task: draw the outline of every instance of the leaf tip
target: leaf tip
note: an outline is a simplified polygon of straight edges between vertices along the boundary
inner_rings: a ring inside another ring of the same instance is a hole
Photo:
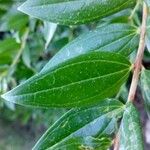
[[[20,5],[17,9],[18,11],[25,12],[23,11],[24,9],[23,5],[24,5],[23,3],[22,5]]]
[[[26,3],[24,3],[18,7],[17,10],[23,13],[27,14],[27,10]]]
[[[7,99],[6,96],[7,98],[6,94],[2,94],[1,97],[2,99],[6,100]]]
[[[10,97],[9,92],[6,93],[1,95],[1,97],[3,100],[11,102],[9,101],[11,101]]]

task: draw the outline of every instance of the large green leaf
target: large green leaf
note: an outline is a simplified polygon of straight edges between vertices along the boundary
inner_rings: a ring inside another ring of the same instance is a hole
[[[143,143],[142,132],[141,128],[139,115],[136,109],[132,103],[127,103],[127,105],[123,115],[123,118],[121,123],[120,132],[120,150],[144,150]]]
[[[78,141],[76,146],[80,147],[83,141],[81,143],[82,138],[86,138],[90,136],[94,137],[99,139],[100,137],[107,136],[111,135],[115,130],[116,126],[116,120],[122,116],[122,112],[124,108],[123,104],[117,100],[113,99],[106,99],[99,103],[99,105],[95,107],[85,108],[79,108],[73,109],[68,112],[49,128],[46,132],[37,143],[33,149],[38,150],[43,150],[49,148],[50,148],[50,150],[60,149],[63,145],[66,147],[68,147],[67,143],[70,143],[71,146],[70,139],[75,150],[77,150],[74,143],[71,139],[80,138],[81,138],[81,140],[77,139]],[[98,144],[102,144],[102,140],[101,142]]]
[[[42,71],[44,71],[60,63],[69,59],[90,51],[96,50],[100,51],[104,51],[117,52],[127,56],[136,49],[137,49],[139,41],[139,35],[137,31],[138,29],[135,27],[131,26],[127,24],[113,24],[101,27],[80,36],[76,39],[74,40],[59,51],[47,64],[43,69]]]
[[[51,70],[48,70],[42,73],[37,74],[21,85],[17,87],[11,91],[3,95],[3,98],[9,101],[19,104],[24,105],[44,107],[70,107],[79,106],[92,105],[97,103],[103,99],[113,96],[118,91],[120,87],[126,80],[128,76],[131,66],[130,62],[126,58],[121,55],[113,53],[101,52],[92,52],[87,54],[81,55],[63,63],[55,67]]]
[[[82,24],[96,20],[98,20],[102,18],[110,15],[121,10],[134,6],[136,2],[136,0],[104,0],[55,0],[29,0],[19,7],[19,10],[27,14],[40,19],[47,21],[63,24],[69,25],[78,24]]]
[[[144,99],[145,105],[147,112],[147,113],[150,118],[150,70],[143,69],[142,71],[140,81],[141,79],[141,86],[142,94]]]

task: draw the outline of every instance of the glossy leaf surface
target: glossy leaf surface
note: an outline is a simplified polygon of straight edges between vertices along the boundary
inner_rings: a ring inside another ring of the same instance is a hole
[[[58,149],[56,148],[61,149],[63,145],[66,148],[68,148],[74,146],[74,150],[77,146],[81,148],[81,144],[87,144],[85,141],[89,140],[91,141],[92,139],[88,137],[94,137],[100,140],[99,138],[105,136],[111,135],[114,132],[116,124],[115,124],[117,119],[121,117],[124,106],[122,103],[117,100],[113,99],[106,99],[99,103],[100,104],[96,107],[84,108],[79,108],[73,109],[68,112],[62,117],[53,125],[51,126],[37,143],[33,149],[36,150],[43,150],[49,148],[51,149],[49,150]],[[105,143],[99,141],[99,147],[100,145]],[[84,140],[85,143],[83,143]],[[75,139],[78,138],[80,139]],[[87,143],[90,144],[89,142]]]
[[[139,115],[136,109],[132,103],[128,103],[124,112],[123,117],[121,124],[120,131],[120,150],[144,150],[143,143],[142,131],[141,128]]]
[[[50,150],[65,150],[63,149],[68,150],[94,150],[92,149],[97,150],[107,150],[111,145],[111,140],[107,137],[103,137],[103,136],[99,138],[95,138],[90,136],[86,137],[82,137],[82,138],[80,137],[68,139],[68,140],[59,144],[56,145],[58,146],[53,146],[56,148],[51,147],[47,149]]]
[[[106,1],[100,0],[50,0],[52,1],[46,0],[27,0],[23,5],[19,7],[19,10],[27,14],[32,16],[43,20],[62,24],[71,25],[78,24],[82,24],[96,20],[98,20],[102,18],[110,15],[121,10],[134,6],[136,2],[136,0],[104,0]]]
[[[91,51],[97,50],[98,51],[104,51],[115,52],[123,54],[125,56],[127,56],[136,49],[137,49],[139,40],[139,35],[137,31],[138,29],[135,27],[131,26],[127,24],[110,24],[96,29],[80,36],[79,37],[68,44],[57,53],[46,65],[43,69],[42,71],[49,69],[54,66],[69,59],[88,52]]]
[[[69,107],[91,105],[95,104],[102,100],[106,98],[111,97],[118,91],[121,85],[125,82],[127,78],[131,68],[131,64],[126,58],[121,55],[113,53],[99,52],[92,52],[87,54],[81,55],[63,63],[52,69],[54,70],[48,70],[42,73],[40,73],[34,76],[21,85],[17,87],[11,91],[1,96],[8,101],[23,105],[43,107]]]

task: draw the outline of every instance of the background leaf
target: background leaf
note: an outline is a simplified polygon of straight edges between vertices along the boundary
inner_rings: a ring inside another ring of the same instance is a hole
[[[50,0],[52,1],[47,0],[43,1],[44,0],[27,0],[23,5],[19,7],[19,10],[27,14],[43,20],[57,23],[70,25],[77,24],[82,24],[96,20],[98,20],[102,18],[110,15],[121,10],[134,6],[136,2],[136,0],[104,0],[106,1],[100,0],[94,0],[90,1],[84,0],[73,0],[75,1],[69,0]]]
[[[79,108],[73,109],[68,112],[62,117],[54,124],[50,127],[42,137],[37,143],[33,149],[37,150],[43,150],[48,148],[53,149],[60,149],[63,144],[66,147],[68,147],[67,143],[73,142],[72,145],[75,146],[76,141],[72,141],[72,139],[77,140],[77,146],[81,145],[82,144],[84,139],[89,138],[89,136],[99,139],[101,137],[111,135],[115,131],[116,125],[116,120],[121,117],[123,111],[124,105],[120,102],[118,100],[112,99],[108,99],[106,100],[102,100],[97,107],[83,108]],[[101,142],[98,144],[102,144],[102,140]],[[75,139],[78,138],[80,139]]]
[[[79,37],[68,44],[57,53],[47,64],[42,70],[43,71],[44,71],[51,68],[56,65],[69,59],[88,52],[91,51],[97,50],[98,51],[104,51],[117,52],[127,56],[136,49],[137,49],[139,40],[139,36],[138,31],[137,33],[138,28],[131,26],[127,24],[112,24],[104,26],[103,26],[96,29],[80,36]]]
[[[150,52],[150,16],[148,16],[147,22],[147,26],[146,39],[146,46],[148,51]]]
[[[136,109],[133,104],[129,102],[128,104],[127,102],[126,108],[124,112],[123,117],[121,124],[120,131],[120,150],[144,150],[143,141],[142,133],[141,128],[139,115]]]
[[[20,45],[20,44],[16,42],[16,40],[12,38],[10,38],[0,41],[0,63],[1,67],[3,65],[10,64],[12,61],[14,57],[17,52],[18,49],[19,51]]]
[[[69,107],[91,105],[98,103],[101,100],[113,96],[119,90],[120,86],[124,83],[128,76],[131,66],[130,62],[124,57],[118,54],[113,53],[99,52],[94,52],[82,55],[61,64],[52,70],[50,71],[48,70],[42,73],[40,73],[34,76],[21,85],[17,87],[11,91],[2,96],[8,101],[10,101],[19,104],[24,105],[44,107]]]
[[[0,0],[0,17],[4,15],[11,6],[13,2],[12,0],[7,0],[3,1],[5,0]]]
[[[129,16],[131,15],[132,9],[131,8],[127,8],[129,9],[122,10],[116,13],[104,18],[100,20],[99,25],[100,26],[112,23],[128,23],[129,21]]]
[[[54,35],[57,28],[57,24],[48,22],[45,21],[44,24],[43,30],[45,41],[46,39],[45,48],[46,49],[47,49]]]
[[[24,30],[26,28],[28,21],[29,21],[28,16],[25,15],[19,12],[14,9],[10,9],[2,18],[0,24],[0,31],[11,31],[9,30],[19,31],[17,32]]]

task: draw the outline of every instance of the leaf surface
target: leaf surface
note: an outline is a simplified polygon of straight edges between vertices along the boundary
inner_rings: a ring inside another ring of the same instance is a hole
[[[81,55],[63,63],[52,69],[36,75],[31,78],[24,83],[17,87],[11,91],[1,96],[8,101],[23,105],[43,107],[69,107],[93,105],[106,98],[114,96],[119,89],[122,84],[126,81],[129,74],[131,68],[131,64],[126,58],[121,55],[113,53],[99,52],[92,52],[87,54]]]
[[[143,69],[142,71],[140,81],[141,79],[141,87],[142,93],[144,100],[145,105],[147,112],[147,113],[150,118],[150,70]]]
[[[52,1],[46,0],[29,0],[22,4],[19,8],[19,10],[27,14],[32,16],[43,20],[62,24],[71,25],[78,24],[82,24],[96,20],[98,20],[102,18],[124,9],[129,8],[135,5],[136,1],[137,0],[104,0],[55,0],[50,0]]]
[[[131,8],[127,8],[129,9],[122,10],[116,13],[104,18],[100,20],[99,25],[99,26],[104,25],[106,25],[112,23],[129,23],[129,19],[128,19],[132,12],[132,9]]]
[[[139,40],[139,35],[137,31],[138,29],[135,27],[131,26],[127,24],[110,24],[96,29],[80,36],[79,37],[68,44],[57,53],[46,65],[42,70],[43,71],[44,71],[60,63],[72,58],[88,52],[91,51],[97,50],[98,51],[104,51],[115,52],[123,54],[125,56],[127,56],[132,52],[137,49]]]
[[[147,26],[146,39],[146,46],[148,51],[150,52],[150,16],[148,16],[147,22]],[[149,3],[150,3],[150,2],[149,1]]]
[[[139,115],[136,109],[132,103],[127,103],[127,105],[123,115],[123,118],[121,123],[120,132],[120,150],[144,150],[143,141],[142,132],[141,128]]]
[[[72,149],[80,146],[80,148],[82,143],[83,147],[85,145],[91,146],[95,148],[94,145],[94,141],[99,141],[99,147],[100,146],[102,146],[103,142],[102,138],[110,135],[114,132],[117,125],[116,124],[116,120],[121,117],[122,113],[123,113],[124,105],[119,101],[115,99],[106,99],[99,103],[99,105],[95,107],[85,108],[76,108],[72,109],[61,117],[59,120],[50,127],[37,143],[33,149],[36,150],[41,150],[48,149],[53,150],[62,148],[62,146],[69,149],[70,148]],[[95,146],[98,146],[98,142],[97,144]],[[101,139],[101,143],[99,140]]]
[[[111,145],[111,140],[107,137],[103,137],[103,136],[99,138],[95,138],[90,136],[86,137],[82,137],[82,138],[80,137],[68,139],[67,141],[61,143],[56,146],[55,145],[55,150],[62,150],[66,149],[71,150],[94,150],[92,149],[97,150],[108,150],[108,149]],[[50,148],[52,147],[48,148],[48,150],[54,150],[53,146],[52,148]]]

